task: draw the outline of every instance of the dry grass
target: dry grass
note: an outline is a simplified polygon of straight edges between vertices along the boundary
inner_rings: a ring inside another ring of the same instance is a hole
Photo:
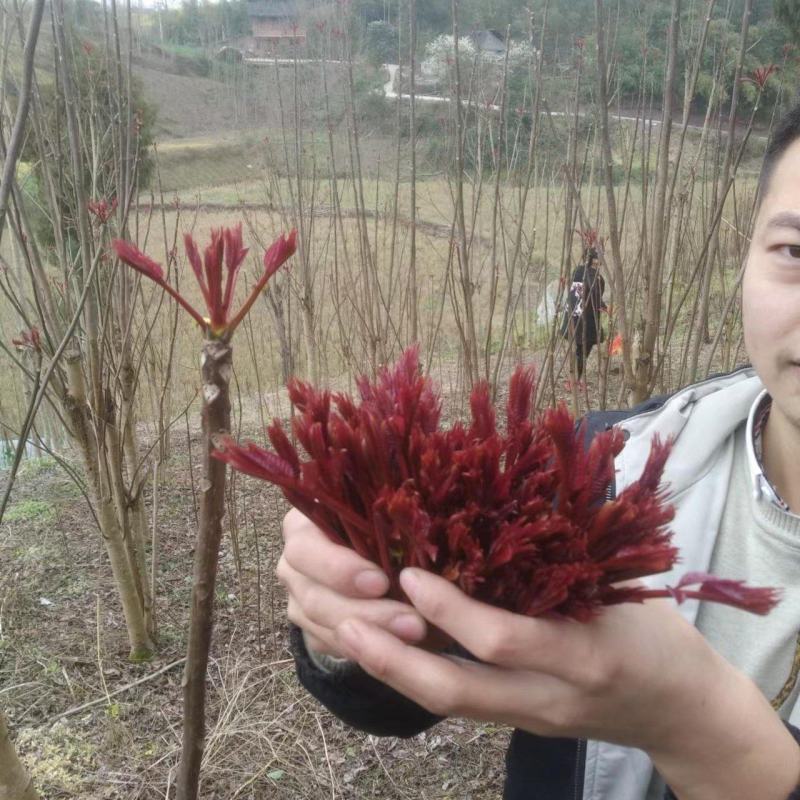
[[[172,451],[159,494],[158,658],[149,664],[129,664],[124,623],[100,538],[74,488],[50,460],[27,462],[14,490],[13,506],[31,508],[33,502],[47,496],[50,512],[4,523],[0,532],[0,696],[16,734],[18,747],[44,797],[54,800],[77,797],[89,800],[162,800],[174,786],[181,724],[180,665],[118,695],[115,691],[183,657],[191,578],[192,544],[196,530],[192,480],[200,480],[200,434],[194,414],[188,434],[178,425],[171,436]],[[284,590],[272,577],[281,547],[279,527],[286,505],[275,488],[238,475],[234,479],[218,578],[215,633],[209,677],[208,743],[202,796],[215,799],[342,800],[380,799],[493,800],[501,794],[509,729],[454,718],[412,739],[378,739],[348,729],[316,703],[297,683],[289,650]],[[443,388],[447,420],[463,414],[457,357],[437,363],[434,377]],[[260,439],[258,406],[246,397],[234,400],[239,435]],[[285,419],[289,409],[284,390],[263,395],[267,410]],[[62,719],[62,713],[97,699],[100,704]],[[145,501],[150,510],[153,496],[148,486]]]
[[[51,722],[65,711],[105,695],[183,656],[194,528],[186,439],[175,433],[173,457],[165,475],[160,504],[161,566],[158,577],[160,646],[158,660],[146,665],[129,665],[124,626],[97,531],[87,523],[85,507],[72,493],[62,474],[46,462],[23,475],[13,493],[16,504],[44,496],[55,498],[56,520],[5,523],[0,533],[0,564],[14,566],[0,570],[0,696],[16,733],[19,749],[45,798],[163,799],[172,785],[179,751],[181,673],[178,667],[77,715]],[[500,792],[508,731],[489,725],[450,720],[411,740],[379,739],[351,731],[315,703],[297,683],[288,649],[284,593],[272,576],[279,549],[279,521],[286,507],[272,487],[238,478],[234,504],[239,536],[224,538],[217,595],[217,619],[210,671],[209,724],[203,791],[207,798],[342,798],[496,798]],[[200,432],[192,430],[192,444],[196,470]],[[96,612],[99,606],[99,642]]]

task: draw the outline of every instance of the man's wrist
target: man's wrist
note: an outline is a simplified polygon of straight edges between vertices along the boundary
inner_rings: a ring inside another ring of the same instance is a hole
[[[760,691],[750,679],[727,664],[714,685],[698,703],[695,712],[687,715],[685,726],[669,741],[648,751],[656,768],[680,800],[785,800],[800,783],[800,748]]]
[[[355,666],[354,662],[344,657],[321,652],[315,649],[308,635],[305,630],[301,629],[302,638],[303,644],[310,660],[316,667],[326,673],[335,674],[340,674],[353,670]]]

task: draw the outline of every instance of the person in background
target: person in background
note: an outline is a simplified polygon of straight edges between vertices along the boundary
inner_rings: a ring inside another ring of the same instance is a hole
[[[581,261],[573,273],[567,299],[567,305],[562,325],[562,335],[575,344],[576,374],[579,382],[583,375],[586,361],[593,347],[604,340],[604,333],[599,318],[601,312],[608,309],[603,299],[605,284],[599,269],[600,259],[598,250],[593,246],[586,246]]]

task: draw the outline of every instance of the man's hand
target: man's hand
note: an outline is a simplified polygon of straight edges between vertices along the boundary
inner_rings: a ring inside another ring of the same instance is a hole
[[[676,696],[701,697],[720,676],[722,664],[698,633],[665,601],[609,607],[590,623],[527,617],[502,610],[469,598],[450,582],[422,570],[408,569],[401,574],[401,584],[420,615],[452,637],[478,658],[480,663],[432,654],[408,645],[363,620],[349,619],[335,630],[341,649],[370,673],[435,713],[502,722],[542,735],[598,738],[644,748],[673,734],[673,727],[683,728],[684,718],[673,719],[692,705],[683,698],[676,704]]]
[[[347,547],[335,544],[307,518],[294,508],[285,516],[282,527],[284,549],[276,569],[277,578],[288,589],[288,618],[304,631],[307,644],[315,651],[339,657],[343,656],[336,639],[334,628],[346,619],[360,620],[390,632],[400,638],[395,641],[420,642],[426,637],[427,626],[419,614],[408,604],[383,598],[389,587],[389,579],[376,565],[364,559]]]
[[[506,612],[471,599],[446,580],[421,570],[407,569],[400,575],[403,588],[421,615],[480,659],[480,664],[410,646],[382,628],[360,618],[347,619],[335,628],[340,650],[374,676],[436,714],[498,722],[546,736],[585,737],[646,749],[681,800],[785,800],[800,775],[800,750],[753,683],[716,654],[697,631],[666,600],[609,607],[590,623],[530,618]]]

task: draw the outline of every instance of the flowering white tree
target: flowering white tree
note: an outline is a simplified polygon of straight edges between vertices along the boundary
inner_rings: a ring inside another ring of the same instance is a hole
[[[539,50],[527,41],[525,41],[510,44],[508,57],[510,70],[528,69],[530,65],[538,56]],[[502,55],[497,58],[502,61]]]
[[[502,81],[505,58],[505,52],[499,53],[478,48],[470,36],[461,36],[458,43],[461,76],[469,75],[474,69],[484,90],[490,87],[498,88]],[[447,84],[453,77],[455,62],[455,51],[453,35],[443,34],[430,41],[425,50],[426,55],[421,65],[422,76],[443,85]],[[510,43],[508,54],[509,83],[513,82],[516,76],[524,79],[538,55],[538,50],[528,42]],[[489,91],[490,96],[494,93]]]
[[[455,49],[454,36],[447,34],[442,34],[431,41],[425,48],[426,56],[421,65],[422,76],[444,83],[448,80],[453,70],[455,59]],[[462,70],[468,67],[480,53],[476,49],[472,41],[467,37],[459,37],[458,46]]]

